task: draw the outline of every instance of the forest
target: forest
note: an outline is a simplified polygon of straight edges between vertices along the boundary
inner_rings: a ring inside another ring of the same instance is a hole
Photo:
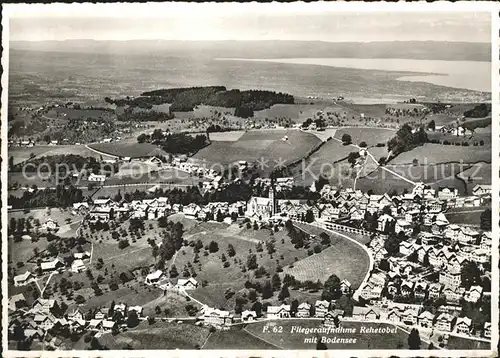
[[[201,105],[205,105],[229,108],[235,108],[235,115],[242,118],[253,117],[254,111],[262,110],[270,107],[275,104],[294,104],[294,97],[289,94],[271,91],[259,90],[251,90],[241,91],[237,89],[228,90],[223,86],[208,86],[202,87],[176,88],[155,90],[142,93],[140,97],[134,98],[127,97],[123,99],[112,99],[106,96],[105,101],[119,106],[126,106],[152,109],[153,105],[163,104],[167,103],[171,104],[169,109],[171,115],[175,112],[186,112],[193,111],[196,106]]]

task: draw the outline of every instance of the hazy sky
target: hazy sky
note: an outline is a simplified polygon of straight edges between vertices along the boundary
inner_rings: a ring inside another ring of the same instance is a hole
[[[292,4],[266,4],[183,4],[99,4],[44,5],[12,6],[6,10],[10,13],[10,40],[56,40],[79,39],[112,40],[145,39],[190,40],[303,40],[340,41],[372,41],[419,40],[490,42],[491,30],[491,15],[486,12],[384,12],[372,13],[340,12],[337,6],[334,11],[326,5],[308,6],[306,11]]]

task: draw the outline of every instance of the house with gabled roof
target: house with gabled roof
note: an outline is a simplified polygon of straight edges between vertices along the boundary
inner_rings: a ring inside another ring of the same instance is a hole
[[[268,306],[267,311],[267,318],[270,319],[289,318],[290,316],[290,305],[287,305],[283,304],[279,306]]]
[[[58,257],[53,260],[48,262],[42,262],[40,265],[43,273],[44,272],[49,272],[54,271],[65,266],[63,261],[58,258]]]
[[[443,312],[443,313],[439,314],[434,325],[435,328],[439,330],[444,331],[451,332],[453,324],[455,320],[453,316],[447,313]]]
[[[351,283],[346,279],[342,279],[344,280],[340,281],[340,291],[341,291],[343,295],[347,295],[351,293]]]
[[[311,305],[307,302],[303,302],[298,306],[298,310],[296,314],[296,317],[301,318],[306,318],[310,317],[310,313]]]
[[[371,307],[366,307],[354,306],[353,309],[353,318],[361,320],[375,320],[380,318],[380,314],[379,311]]]
[[[427,294],[428,286],[428,285],[426,281],[420,281],[416,283],[414,289],[414,296],[415,298],[420,300],[424,300]]]
[[[439,298],[443,286],[439,283],[432,283],[429,285],[428,294],[429,299],[433,299],[434,300],[438,298]]]
[[[413,253],[415,249],[413,243],[411,242],[405,241],[401,241],[399,245],[399,252],[404,255],[409,255]]]
[[[343,318],[344,314],[344,310],[336,309],[333,310],[328,312],[324,315],[323,324],[324,326],[329,327],[337,327],[337,323]]]
[[[418,317],[418,324],[423,327],[428,328],[432,328],[434,323],[435,315],[429,311],[423,311]]]
[[[185,290],[193,290],[197,288],[198,287],[198,283],[197,280],[192,277],[191,277],[187,279],[179,279],[176,286],[177,288]]]
[[[483,291],[483,287],[476,285],[475,286],[471,286],[469,290],[465,293],[464,299],[468,302],[477,303],[480,299],[482,295]]]
[[[459,317],[456,319],[455,330],[457,333],[466,334],[470,334],[470,333],[472,329],[472,321],[470,318],[466,317]]]
[[[252,322],[256,320],[257,319],[257,315],[255,311],[246,310],[241,313],[241,320],[244,322]]]
[[[401,294],[404,296],[408,296],[412,294],[413,292],[414,287],[415,283],[411,281],[405,280],[404,280],[401,285]]]
[[[54,316],[49,313],[50,314],[36,314],[33,319],[39,329],[46,331],[50,330],[55,325],[56,319]]]
[[[329,310],[330,304],[331,303],[325,300],[317,300],[315,304],[315,317],[323,318]]]
[[[28,271],[27,271],[24,273],[16,276],[15,275],[13,279],[14,281],[14,286],[18,287],[27,285],[34,280],[34,276]]]
[[[58,304],[55,299],[48,299],[38,298],[33,302],[32,307],[30,311],[36,314],[38,313],[41,314],[52,314],[56,316],[60,315],[60,308]]]

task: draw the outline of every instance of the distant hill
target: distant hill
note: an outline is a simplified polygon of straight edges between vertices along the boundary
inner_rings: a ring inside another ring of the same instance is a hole
[[[43,41],[39,42],[19,41],[10,41],[10,48],[16,49],[57,52],[102,53],[112,53],[132,55],[148,53],[178,57],[193,56],[208,58],[221,57],[252,58],[381,58],[419,59],[428,60],[473,61],[491,61],[491,47],[489,43],[451,42],[423,41],[365,42],[342,42],[338,43],[315,41],[186,41],[152,40],[110,41],[78,40],[69,40],[65,41]]]

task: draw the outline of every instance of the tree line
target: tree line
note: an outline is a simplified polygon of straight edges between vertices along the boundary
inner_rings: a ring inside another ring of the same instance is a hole
[[[223,86],[207,86],[205,87],[172,88],[143,92],[139,98],[112,99],[108,97],[104,98],[107,102],[122,106],[127,105],[133,107],[147,108],[151,109],[152,105],[156,105],[170,103],[170,113],[176,112],[186,112],[193,111],[196,106],[204,104],[205,105],[231,108],[235,108],[235,116],[243,118],[253,117],[254,111],[262,110],[270,107],[275,104],[294,104],[294,96],[284,93],[271,91],[257,90],[253,90],[241,91],[237,89],[228,90]]]
[[[10,195],[8,201],[11,206],[15,209],[24,208],[49,207],[69,207],[74,203],[84,201],[84,196],[81,190],[71,185],[67,187],[62,185],[58,185],[54,188],[42,190],[34,190],[33,192],[25,191],[21,197],[17,197],[13,195]]]
[[[171,133],[154,138],[151,136],[143,133],[137,137],[138,143],[153,142],[159,146],[166,152],[174,154],[190,154],[195,153],[209,144],[207,138],[207,136],[202,134],[194,136],[184,133]]]

